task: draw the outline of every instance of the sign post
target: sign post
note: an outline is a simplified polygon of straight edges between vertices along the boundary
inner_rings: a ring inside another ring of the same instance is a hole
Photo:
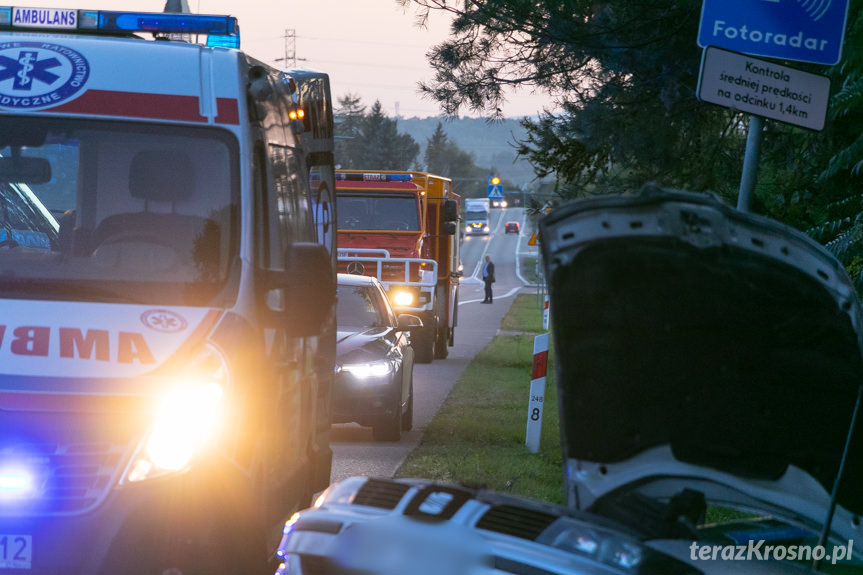
[[[829,65],[840,62],[850,0],[821,0],[804,2],[789,0],[703,0],[701,18],[697,42],[702,48],[715,47],[744,54]],[[750,123],[737,207],[743,211],[749,211],[752,193],[756,179],[761,140],[763,108],[760,115],[750,110]],[[796,114],[796,103],[791,114],[784,114],[782,121],[788,122],[791,116],[808,121],[808,110],[803,118]],[[723,100],[729,91],[726,85],[724,92],[718,92]],[[706,51],[702,63],[702,77],[705,69]],[[781,95],[780,87],[773,95]]]
[[[534,358],[531,377],[529,407],[525,442],[530,454],[539,452],[547,370],[549,333],[535,336],[534,345]]]

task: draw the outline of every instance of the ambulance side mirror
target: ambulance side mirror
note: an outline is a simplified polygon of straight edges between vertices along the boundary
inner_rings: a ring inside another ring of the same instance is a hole
[[[330,255],[325,246],[312,242],[295,242],[285,255],[284,270],[265,270],[264,288],[267,293],[276,292],[280,295],[278,305],[273,307],[271,297],[265,312],[267,326],[285,328],[291,336],[302,337],[312,336],[320,333],[323,325],[332,318],[336,294],[336,283]]]

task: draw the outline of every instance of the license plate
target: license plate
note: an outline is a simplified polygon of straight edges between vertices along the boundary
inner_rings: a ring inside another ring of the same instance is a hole
[[[0,534],[0,569],[30,569],[32,558],[32,536],[12,534],[10,535]]]

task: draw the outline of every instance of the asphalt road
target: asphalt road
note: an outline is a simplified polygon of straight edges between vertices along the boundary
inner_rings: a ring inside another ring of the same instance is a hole
[[[409,454],[418,444],[425,429],[470,361],[497,334],[502,319],[517,293],[527,290],[532,292],[518,269],[516,253],[533,250],[526,245],[530,235],[525,230],[523,209],[508,208],[504,210],[493,210],[491,219],[492,231],[489,236],[465,237],[461,247],[461,257],[464,267],[464,275],[460,286],[458,323],[455,333],[455,345],[450,349],[449,358],[428,364],[417,364],[414,369],[414,426],[412,431],[404,433],[399,443],[373,442],[371,429],[352,424],[333,425],[332,437],[334,457],[331,480],[335,481],[356,475],[386,477],[391,477]],[[480,264],[488,253],[496,266],[496,282],[494,286],[494,305],[480,305],[484,295]],[[520,221],[522,234],[504,234],[504,221]]]

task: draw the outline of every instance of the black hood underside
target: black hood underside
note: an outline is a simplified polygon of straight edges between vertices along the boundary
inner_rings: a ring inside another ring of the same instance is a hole
[[[563,258],[548,267],[565,457],[601,463],[619,463],[653,446],[668,444],[677,459],[751,478],[776,479],[792,464],[810,473],[828,492],[832,490],[863,373],[859,343],[849,315],[819,280],[776,258],[725,244],[697,247],[670,234],[636,238],[611,237],[581,245],[571,259]],[[841,505],[858,513],[863,511],[863,440],[859,431],[853,441],[838,498]]]

